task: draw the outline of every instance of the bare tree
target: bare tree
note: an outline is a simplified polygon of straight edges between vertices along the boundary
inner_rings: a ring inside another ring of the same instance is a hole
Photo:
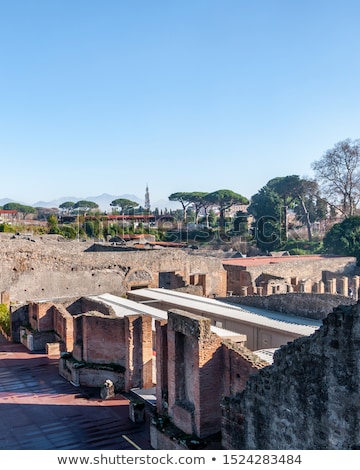
[[[313,162],[312,167],[315,173],[317,180],[321,186],[329,204],[341,211],[345,217],[351,216],[355,214],[356,208],[360,200],[360,140],[355,140],[348,139],[338,142],[332,149],[326,151],[320,160]]]

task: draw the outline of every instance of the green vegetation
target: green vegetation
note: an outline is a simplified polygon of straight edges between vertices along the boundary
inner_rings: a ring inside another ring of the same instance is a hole
[[[10,319],[10,313],[8,307],[4,304],[0,304],[0,326],[7,335],[10,336],[11,332]]]
[[[360,216],[351,216],[339,223],[334,225],[327,233],[323,241],[325,253],[344,256],[353,256],[357,258],[357,263],[360,264]]]
[[[253,255],[285,250],[296,255],[325,253],[354,256],[360,261],[360,249],[358,220],[360,197],[360,141],[347,139],[336,144],[312,165],[317,179],[302,178],[296,174],[272,178],[251,197],[250,201],[240,194],[228,189],[223,189],[212,192],[194,191],[189,192],[179,191],[169,195],[168,199],[179,203],[182,207],[174,210],[156,208],[152,211],[143,208],[136,202],[121,197],[110,202],[113,216],[100,212],[97,204],[91,201],[81,200],[77,202],[68,201],[55,208],[32,207],[17,203],[6,203],[2,209],[18,211],[6,215],[8,223],[0,223],[0,232],[42,234],[57,234],[69,239],[106,239],[116,236],[136,234],[154,234],[157,240],[186,243],[194,249],[206,244],[225,251],[231,249]],[[29,226],[30,218],[39,221]],[[130,214],[138,218],[120,217]]]
[[[123,214],[127,213],[132,209],[133,209],[139,205],[139,204],[135,202],[128,199],[122,198],[118,198],[120,199],[113,200],[110,205],[111,206],[115,208],[115,209],[118,208],[119,212]]]
[[[283,246],[284,250],[289,252],[292,255],[303,255],[320,254],[324,253],[324,250],[322,241],[310,241],[288,240],[288,242]]]

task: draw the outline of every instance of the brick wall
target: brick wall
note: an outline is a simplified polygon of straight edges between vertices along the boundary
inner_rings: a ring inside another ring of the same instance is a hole
[[[53,323],[55,332],[59,340],[60,344],[60,350],[63,351],[72,352],[73,348],[74,338],[73,332],[74,328],[72,315],[66,310],[64,306],[60,305],[54,305],[52,310],[53,316]]]
[[[248,350],[228,341],[224,341],[210,330],[210,320],[181,310],[172,309],[168,311],[168,325],[163,321],[156,322],[157,354],[156,358],[157,372],[157,412],[169,415],[173,424],[186,434],[193,434],[200,438],[204,438],[220,431],[221,419],[221,411],[220,404],[222,396],[226,393],[242,390],[249,375],[266,364],[261,361]]]
[[[101,364],[112,363],[125,366],[126,351],[125,338],[125,322],[124,318],[111,318],[99,313],[96,312],[92,313],[86,313],[74,318],[74,335],[77,347],[74,350],[74,355],[77,360],[92,363],[97,363]]]

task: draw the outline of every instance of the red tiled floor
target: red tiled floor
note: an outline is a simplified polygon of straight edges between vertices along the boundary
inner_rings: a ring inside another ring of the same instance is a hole
[[[58,374],[58,361],[41,354],[30,353],[23,345],[9,343],[0,334],[0,449],[29,449],[33,450],[48,449],[135,449],[123,436],[127,437],[142,449],[150,449],[148,420],[144,425],[134,424],[128,417],[128,400],[120,395],[111,400],[101,401],[98,389],[75,388]]]

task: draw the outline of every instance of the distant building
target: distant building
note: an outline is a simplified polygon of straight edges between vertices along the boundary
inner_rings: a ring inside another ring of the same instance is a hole
[[[18,211],[16,210],[6,210],[2,209],[1,211],[0,209],[0,223],[10,223],[16,222]]]
[[[148,185],[146,186],[145,199],[145,209],[149,211],[150,211],[150,198]]]

